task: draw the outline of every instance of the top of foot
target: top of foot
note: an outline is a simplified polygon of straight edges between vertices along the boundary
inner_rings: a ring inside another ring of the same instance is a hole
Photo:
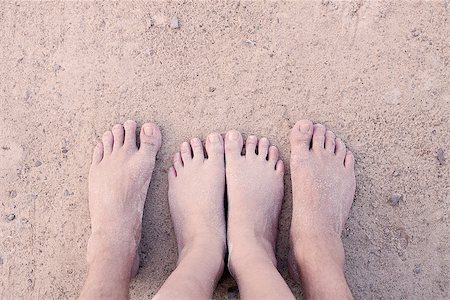
[[[128,120],[123,124],[116,124],[110,131],[106,131],[102,137],[102,142],[97,145],[94,150],[89,176],[89,205],[92,228],[92,233],[88,248],[88,258],[96,255],[99,244],[110,243],[114,244],[115,249],[128,248],[123,251],[136,251],[140,239],[143,208],[152,173],[155,165],[156,156],[161,144],[161,134],[158,126],[153,123],[145,123],[140,130],[140,147],[138,148],[136,142],[136,129],[137,125],[135,121]]]
[[[247,139],[245,145],[245,155],[241,155],[243,148],[243,136],[237,131],[233,130],[226,133],[225,146],[226,170],[228,205],[228,240],[230,267],[233,272],[233,259],[240,255],[244,256],[245,249],[253,249],[251,243],[255,242],[264,247],[267,255],[276,266],[274,251],[278,226],[278,219],[282,203],[284,188],[283,180],[284,170],[283,162],[279,158],[278,149],[274,146],[270,146],[268,139],[264,138],[259,139],[251,134]]]

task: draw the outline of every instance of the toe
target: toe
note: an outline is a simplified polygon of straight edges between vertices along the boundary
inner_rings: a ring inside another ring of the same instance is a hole
[[[325,140],[325,136],[326,130],[325,126],[321,124],[315,124],[314,126],[312,142],[312,146],[313,150],[320,150],[324,149]]]
[[[190,144],[188,142],[184,142],[181,144],[180,151],[182,160],[184,165],[189,162],[192,161],[192,152]]]
[[[353,153],[349,150],[347,150],[344,163],[345,167],[349,169],[353,169],[354,167],[354,161],[355,161]]]
[[[92,164],[97,164],[102,160],[103,156],[103,145],[102,143],[98,143],[95,147],[93,153],[92,160]]]
[[[326,131],[325,140],[325,149],[329,152],[334,154],[335,152],[335,140],[336,136],[335,135],[332,131],[328,130]]]
[[[124,136],[124,129],[122,124],[117,124],[112,127],[112,131],[114,139],[114,142],[113,149],[117,149],[123,146]]]
[[[152,123],[146,123],[141,127],[140,134],[140,145],[139,152],[143,153],[146,156],[152,159],[156,159],[156,155],[160,148],[161,144],[161,133],[159,128],[156,124]]]
[[[278,160],[276,164],[275,169],[277,173],[278,174],[282,176],[284,175],[284,164],[282,160]]]
[[[224,143],[221,135],[217,133],[212,133],[207,136],[205,147],[207,152],[208,158],[218,158],[222,160],[223,160],[224,152]]]
[[[269,162],[272,162],[274,167],[278,160],[279,156],[279,152],[277,147],[272,145],[272,146],[269,147],[269,151],[268,158]]]
[[[124,124],[125,131],[124,146],[130,148],[130,149],[137,148],[136,143],[136,129],[137,125],[135,121],[131,120],[127,120]]]
[[[190,143],[191,145],[193,156],[193,160],[198,161],[203,161],[204,159],[204,155],[203,146],[201,140],[198,138],[193,138]]]
[[[267,160],[268,153],[269,149],[269,140],[266,138],[264,137],[260,139],[258,145],[258,156],[263,159],[266,160]]]
[[[105,155],[109,155],[112,152],[114,139],[113,140],[113,135],[111,131],[107,131],[103,134],[102,138],[103,146]]]
[[[343,141],[339,138],[336,138],[336,148],[335,152],[337,157],[342,160],[342,162],[344,161],[346,153],[346,146]]]
[[[172,179],[176,178],[176,172],[174,167],[172,166],[171,166],[168,171],[168,175],[169,181],[174,180]]]
[[[240,157],[241,155],[242,150],[243,146],[243,139],[241,133],[235,130],[231,130],[227,132],[225,140],[225,150],[227,159],[231,159]]]
[[[251,135],[247,137],[245,148],[246,157],[255,157],[256,155],[256,148],[258,141],[257,137],[253,135]]]
[[[291,147],[291,154],[292,158],[296,158],[303,159],[309,156],[310,152],[311,140],[313,132],[313,123],[309,120],[299,120],[294,126],[291,131],[290,137]]]
[[[173,159],[173,166],[177,174],[180,172],[183,166],[182,157],[181,159],[181,154],[182,153],[178,152],[174,154]]]

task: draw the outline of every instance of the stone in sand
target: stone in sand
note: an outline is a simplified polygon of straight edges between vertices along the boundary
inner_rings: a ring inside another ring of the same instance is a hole
[[[177,16],[173,17],[171,21],[170,26],[173,29],[179,29],[180,27],[179,21],[177,17],[175,17]]]
[[[15,218],[16,217],[15,214],[12,213],[8,215],[7,218],[8,221],[13,221]]]
[[[436,157],[439,162],[440,165],[443,165],[445,162],[444,150],[440,148],[437,151]]]
[[[397,193],[393,193],[390,197],[390,204],[393,206],[397,206],[399,203],[401,199],[402,201],[403,196],[402,195]]]

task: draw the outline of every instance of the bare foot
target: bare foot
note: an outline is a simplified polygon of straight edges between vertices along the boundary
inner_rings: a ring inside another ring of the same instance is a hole
[[[303,120],[296,123],[291,132],[291,170],[293,194],[293,213],[290,233],[292,249],[292,256],[299,266],[301,276],[307,297],[314,295],[317,287],[313,281],[320,275],[324,279],[330,274],[328,286],[323,288],[321,292],[332,292],[328,294],[322,294],[322,298],[327,298],[327,295],[336,298],[342,298],[345,294],[341,294],[335,289],[342,288],[349,293],[343,274],[344,258],[344,251],[340,237],[354,198],[356,184],[354,170],[354,155],[346,149],[345,144],[330,131],[320,124],[313,125],[310,120]]]
[[[180,151],[174,155],[173,164],[169,171],[169,205],[177,241],[179,254],[177,267],[167,280],[155,298],[160,299],[206,299],[211,297],[224,268],[224,258],[226,246],[224,202],[225,178],[224,153],[224,143],[220,134],[214,133],[208,136],[205,145],[206,159],[202,143],[198,138],[192,139],[190,144],[186,142],[181,145]]]
[[[88,243],[87,258],[90,272],[84,290],[94,287],[88,286],[92,279],[96,285],[94,274],[106,269],[115,273],[102,275],[104,276],[117,277],[126,283],[137,270],[138,258],[136,254],[141,235],[141,228],[144,203],[154,167],[156,156],[161,144],[161,135],[158,127],[152,123],[147,123],[142,126],[140,133],[140,149],[136,144],[136,122],[129,120],[123,124],[117,124],[111,130],[104,133],[102,140],[94,150],[92,163],[89,175],[89,206],[92,232]],[[100,286],[105,282],[105,278],[99,278]],[[107,264],[112,264],[115,268],[108,267]]]
[[[228,264],[230,271],[238,282],[241,297],[255,299],[277,297],[281,299],[292,298],[292,294],[276,268],[275,246],[278,228],[278,219],[282,202],[284,189],[283,181],[284,169],[283,162],[278,159],[278,149],[274,146],[269,146],[268,138],[262,138],[258,141],[257,136],[248,136],[246,143],[246,155],[240,155],[243,148],[243,138],[238,131],[232,130],[227,133],[225,142],[226,160],[226,171],[228,202],[228,240],[229,260]]]

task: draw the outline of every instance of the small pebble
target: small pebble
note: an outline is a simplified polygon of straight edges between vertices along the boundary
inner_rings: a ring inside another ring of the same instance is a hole
[[[227,293],[227,299],[229,300],[233,299],[237,299],[239,294],[238,287],[234,286],[236,287],[232,287],[228,288]]]
[[[416,275],[417,274],[421,273],[421,269],[420,265],[416,265],[413,271]]]
[[[256,46],[256,41],[248,39],[247,38],[244,42],[247,44],[251,45],[252,46]]]
[[[68,149],[63,148],[61,151],[61,152],[65,154],[68,153]]]
[[[14,190],[10,191],[9,192],[9,197],[11,198],[15,198],[17,196],[17,192]]]
[[[173,17],[171,21],[170,26],[173,29],[179,29],[180,27],[179,21],[177,17],[175,17],[177,16]]]
[[[36,161],[35,163],[35,167],[38,167],[42,165],[42,162],[40,161]]]
[[[15,214],[12,213],[8,215],[7,218],[8,221],[12,221],[16,218]]]
[[[209,92],[213,92],[217,89],[214,87],[209,87],[208,91],[209,89]]]
[[[445,160],[444,150],[441,148],[440,147],[437,151],[436,157],[439,162],[440,165],[443,165],[444,164],[446,159]]]
[[[402,201],[403,195],[397,193],[393,193],[390,197],[390,204],[393,206],[397,206],[399,203],[401,199]]]

